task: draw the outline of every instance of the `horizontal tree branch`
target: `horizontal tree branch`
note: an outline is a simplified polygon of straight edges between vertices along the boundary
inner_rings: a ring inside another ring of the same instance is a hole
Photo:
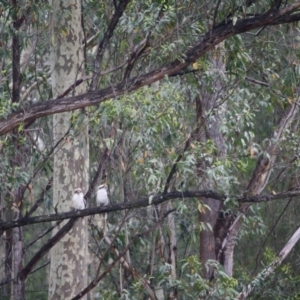
[[[229,198],[242,203],[242,202],[255,203],[265,202],[300,196],[300,189],[276,194],[269,194],[254,196],[238,196],[240,197],[226,195],[210,190],[188,191],[176,191],[168,193],[159,193],[153,196],[144,197],[137,201],[120,203],[103,207],[94,207],[76,211],[73,210],[68,212],[24,218],[8,222],[0,221],[0,230],[5,230],[11,228],[46,222],[56,221],[73,218],[81,217],[98,214],[102,214],[111,212],[144,207],[151,205],[158,205],[168,200],[194,198],[210,198],[221,201],[224,201]]]
[[[258,80],[247,76],[245,77],[249,82],[253,82],[253,83],[268,87],[270,86],[269,83]]]
[[[239,20],[234,24],[230,20],[226,23],[206,33],[203,37],[182,56],[182,59],[178,59],[157,69],[133,78],[124,80],[117,84],[100,90],[88,92],[80,95],[61,99],[54,99],[43,102],[40,102],[26,106],[18,111],[10,114],[0,120],[0,136],[16,128],[21,124],[31,122],[43,116],[70,111],[89,106],[98,104],[104,101],[133,91],[162,79],[164,77],[175,73],[185,68],[207,52],[226,39],[232,36],[262,27],[294,22],[300,20],[300,13],[296,13],[300,6],[300,0],[281,10],[274,12],[269,12],[249,18]]]

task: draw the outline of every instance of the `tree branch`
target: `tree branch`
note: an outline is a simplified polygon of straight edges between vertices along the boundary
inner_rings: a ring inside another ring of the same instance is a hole
[[[286,114],[281,120],[278,126],[277,130],[274,130],[272,139],[270,138],[272,141],[267,148],[265,152],[261,154],[257,161],[257,163],[248,186],[244,194],[246,197],[250,195],[258,195],[262,192],[269,181],[269,178],[277,156],[277,150],[279,146],[283,136],[284,131],[293,120],[298,110],[298,101],[286,110],[288,111]],[[240,206],[241,213],[237,216],[227,231],[227,235],[222,242],[222,247],[220,248],[218,256],[224,255],[224,268],[226,273],[230,276],[232,276],[233,264],[233,252],[235,247],[236,241],[242,221],[242,216],[246,214],[253,201],[248,201],[251,203],[247,203]]]
[[[177,166],[181,159],[182,159],[185,152],[189,146],[191,141],[191,137],[190,137],[186,140],[184,148],[181,154],[179,154],[176,160],[173,164],[170,172],[167,178],[163,193],[167,193],[169,187],[174,174],[175,174],[177,170]]]
[[[107,163],[107,161],[110,155],[109,149],[107,148],[105,148],[101,156],[97,169],[93,178],[90,183],[89,188],[85,196],[85,199],[88,200],[92,195],[96,184],[98,180],[100,175],[105,167]]]
[[[60,240],[68,233],[73,226],[77,220],[79,218],[71,218],[55,235],[48,240],[32,258],[19,274],[20,278],[22,278],[22,280],[25,280],[28,275],[39,260],[46,254],[47,254],[50,249]]]
[[[124,80],[117,84],[100,90],[84,93],[80,95],[61,99],[55,99],[44,102],[38,102],[14,113],[12,113],[0,120],[0,136],[16,128],[22,123],[27,123],[40,117],[62,112],[70,111],[88,106],[95,105],[107,100],[133,91],[157,81],[168,75],[171,75],[186,67],[218,44],[230,37],[247,31],[265,26],[269,26],[298,21],[300,20],[300,13],[291,14],[300,8],[300,1],[298,1],[276,13],[267,13],[251,18],[239,20],[234,25],[231,23],[225,24],[208,32],[193,46],[183,55],[184,59],[178,59],[157,69],[133,78]]]
[[[18,4],[14,3],[13,14],[13,26],[14,28],[12,40],[12,79],[13,83],[12,90],[12,103],[20,103],[20,61],[21,53],[20,40],[18,31],[19,27],[19,23],[18,25],[19,20],[17,17],[17,5]]]
[[[300,237],[300,227],[299,227],[280,252],[277,258],[266,268],[246,287],[243,290],[235,299],[238,300],[242,300],[247,298],[249,294],[253,291],[254,288],[256,288],[262,284],[264,284],[265,281],[268,276],[273,273],[276,268],[280,265],[285,258],[290,252],[298,241]]]
[[[111,212],[144,207],[152,205],[157,205],[173,199],[204,198],[210,198],[221,201],[225,201],[228,197],[242,203],[259,203],[300,196],[300,189],[295,190],[276,194],[269,194],[253,196],[238,196],[240,197],[226,195],[210,190],[188,191],[176,191],[168,193],[157,193],[153,198],[144,197],[137,201],[120,203],[103,207],[93,207],[78,211],[72,211],[56,214],[45,215],[20,219],[7,222],[0,221],[0,229],[6,230],[6,229],[40,223],[56,221],[98,214],[102,214]]]
[[[250,82],[264,86],[269,87],[269,84],[266,82],[260,81],[250,77],[246,76],[246,80],[248,80]]]
[[[167,212],[150,228],[141,233],[134,236],[130,242],[124,249],[121,253],[116,249],[114,245],[111,245],[117,257],[115,259],[111,264],[109,264],[105,271],[89,283],[87,287],[74,297],[71,299],[74,300],[81,299],[84,295],[88,293],[91,289],[95,287],[100,280],[104,278],[119,261],[122,262],[123,266],[127,268],[132,274],[133,278],[140,281],[141,285],[145,288],[151,300],[156,298],[146,278],[140,276],[134,268],[128,264],[124,258],[123,258],[130,247],[136,240],[152,232],[155,228],[159,226],[162,222],[169,214],[173,212],[173,210]]]
[[[23,249],[24,254],[30,247],[40,239],[49,233],[55,228],[63,221],[61,220],[62,221],[58,221],[53,225],[49,228],[44,231],[36,237],[28,244],[27,244],[25,248],[23,248]]]
[[[127,66],[124,73],[124,79],[128,79],[130,76],[131,72],[133,69],[134,65],[137,60],[143,53],[148,46],[149,48],[149,40],[151,35],[151,31],[146,37],[146,38],[142,40],[139,44],[135,46],[130,55],[127,61]]]
[[[47,185],[43,191],[41,193],[39,198],[38,198],[30,209],[30,210],[26,212],[25,217],[28,217],[34,213],[39,206],[42,201],[43,201],[46,194],[50,189],[52,187],[53,181],[53,177],[51,177],[48,181]]]
[[[291,197],[287,203],[282,211],[275,221],[275,222],[272,226],[266,237],[265,237],[263,242],[256,256],[255,263],[256,261],[256,265],[255,268],[253,272],[253,274],[255,274],[259,264],[259,261],[260,255],[265,247],[266,244],[269,237],[273,234],[275,229],[279,222],[279,221],[283,215],[284,214],[291,203],[293,199]]]
[[[119,1],[119,5],[115,6],[115,10],[114,14],[106,31],[103,38],[100,43],[98,47],[98,49],[95,60],[94,69],[94,74],[92,79],[91,88],[92,90],[96,90],[98,83],[100,75],[101,68],[104,51],[109,41],[110,40],[117,25],[130,0],[126,0],[122,1]]]

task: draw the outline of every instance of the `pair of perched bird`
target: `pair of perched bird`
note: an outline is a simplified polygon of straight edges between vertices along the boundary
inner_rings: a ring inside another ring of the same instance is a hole
[[[77,210],[81,210],[85,208],[86,206],[86,201],[84,198],[83,192],[82,192],[81,188],[76,188],[75,191],[72,201],[72,207]],[[96,202],[97,206],[105,206],[109,204],[109,200],[107,192],[107,185],[105,184],[103,184],[98,187],[98,189],[96,198]]]

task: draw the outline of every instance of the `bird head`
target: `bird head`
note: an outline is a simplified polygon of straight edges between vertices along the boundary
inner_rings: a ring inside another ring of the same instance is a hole
[[[75,190],[75,194],[79,194],[83,192],[82,191],[81,188],[76,188]]]
[[[107,189],[107,184],[101,184],[98,188],[98,190],[103,189]]]

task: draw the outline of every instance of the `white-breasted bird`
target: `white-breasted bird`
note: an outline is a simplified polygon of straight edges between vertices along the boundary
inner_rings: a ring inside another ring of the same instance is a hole
[[[97,207],[98,206],[105,206],[109,204],[109,200],[107,192],[107,185],[105,184],[103,184],[98,187],[97,195],[96,200]]]
[[[76,210],[80,210],[85,209],[86,205],[86,199],[85,201],[83,193],[81,189],[82,188],[78,188],[74,190],[76,191],[75,192],[72,201],[72,207]]]

